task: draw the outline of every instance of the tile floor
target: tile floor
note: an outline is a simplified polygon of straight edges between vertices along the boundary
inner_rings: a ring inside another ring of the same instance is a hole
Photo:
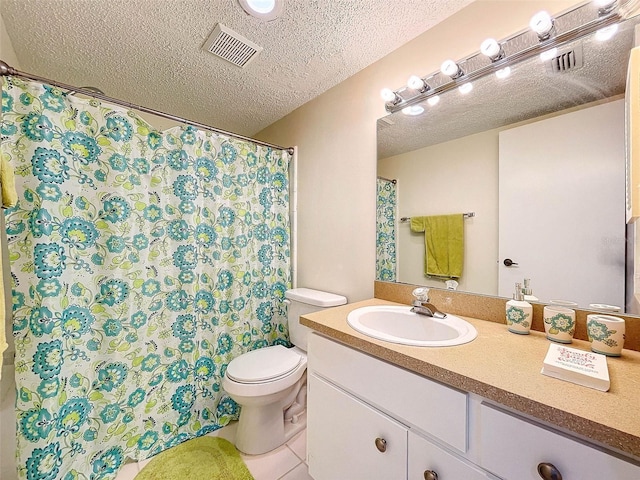
[[[308,473],[308,467],[306,463],[306,429],[299,433],[283,446],[275,450],[262,455],[241,455],[250,472],[256,480],[313,480]],[[133,480],[137,474],[151,459],[125,465],[118,474],[116,480]],[[216,431],[212,435],[232,441],[235,436],[236,423]]]

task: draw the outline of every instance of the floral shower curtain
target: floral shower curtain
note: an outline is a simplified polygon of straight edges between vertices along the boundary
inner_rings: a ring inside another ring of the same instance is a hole
[[[288,153],[188,127],[176,127],[160,133],[131,111],[66,95],[57,88],[5,77],[2,94],[1,154],[15,169],[20,203],[5,212],[12,270],[18,430],[18,461],[20,478],[32,480],[112,479],[126,459],[143,459],[187,439],[215,430],[238,416],[238,406],[221,391],[221,378],[230,359],[246,351],[275,343],[287,344],[284,292],[290,285],[288,179]]]
[[[377,178],[376,233],[376,279],[380,281],[396,281],[396,270],[397,266],[396,251],[396,229],[397,185],[392,181],[380,178]]]

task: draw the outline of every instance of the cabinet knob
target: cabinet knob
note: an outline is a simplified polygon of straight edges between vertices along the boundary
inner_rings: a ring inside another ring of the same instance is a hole
[[[538,465],[538,472],[541,478],[545,480],[562,480],[562,475],[553,464],[543,462]]]
[[[375,445],[378,450],[383,453],[386,451],[387,447],[387,443],[385,439],[378,437],[375,441]]]
[[[424,473],[424,479],[427,480],[438,480],[438,476],[436,472],[431,470],[426,470]]]

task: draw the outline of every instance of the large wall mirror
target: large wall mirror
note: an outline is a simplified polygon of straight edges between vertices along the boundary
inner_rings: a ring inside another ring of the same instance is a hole
[[[535,56],[512,66],[510,77],[500,79],[491,73],[473,82],[473,90],[465,95],[454,89],[444,93],[435,107],[424,103],[425,113],[413,116],[397,112],[378,119],[378,224],[377,279],[504,297],[512,296],[515,283],[529,277],[533,296],[545,303],[558,300],[576,303],[579,307],[640,314],[635,297],[635,225],[625,223],[625,110],[631,103],[625,96],[628,64],[639,17],[623,21],[614,36],[605,40],[595,33],[563,45],[550,60]],[[461,276],[453,283],[425,274],[425,235],[411,230],[411,217],[464,213],[464,262]]]

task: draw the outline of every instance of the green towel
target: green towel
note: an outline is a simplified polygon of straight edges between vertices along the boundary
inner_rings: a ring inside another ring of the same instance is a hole
[[[0,188],[2,196],[2,208],[14,207],[17,204],[18,198],[16,190],[14,173],[13,168],[9,163],[9,161],[3,155],[0,159]]]
[[[411,217],[411,231],[416,232],[425,232],[425,248],[424,271],[426,275],[451,278],[458,278],[462,275],[464,252],[464,214]]]
[[[138,473],[134,480],[254,480],[233,444],[226,440],[218,437],[204,436],[187,441],[158,454]]]

